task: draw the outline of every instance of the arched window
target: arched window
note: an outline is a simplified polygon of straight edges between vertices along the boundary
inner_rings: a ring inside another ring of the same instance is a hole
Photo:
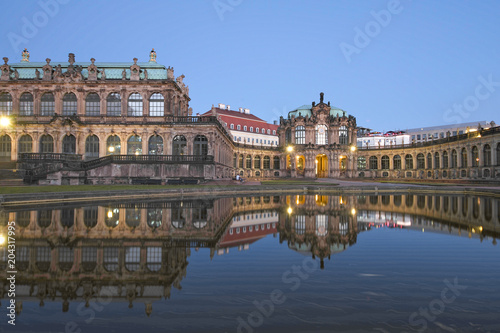
[[[328,131],[326,125],[317,125],[316,128],[316,144],[319,145],[324,145],[328,144],[328,135],[327,137]]]
[[[3,92],[5,93],[0,93],[0,115],[8,115],[12,114],[12,96],[8,93],[7,93]]]
[[[395,155],[393,158],[393,166],[394,170],[401,170],[401,156],[399,155]]]
[[[346,126],[340,126],[339,131],[339,144],[343,145],[347,145],[348,143],[348,131]]]
[[[20,98],[19,113],[20,116],[29,116],[33,115],[33,95],[27,92],[22,94]]]
[[[127,144],[127,155],[142,155],[142,138],[137,135],[133,135],[128,139]]]
[[[278,170],[280,169],[280,160],[279,156],[274,156],[273,159],[273,169]]]
[[[406,154],[405,159],[405,168],[406,170],[410,170],[413,169],[413,158],[411,154]]]
[[[461,155],[461,166],[462,168],[466,168],[468,165],[467,156],[467,152],[466,148],[462,148]]]
[[[427,155],[427,169],[431,169],[432,167],[432,155],[433,154],[429,153]]]
[[[63,104],[62,115],[67,116],[76,115],[77,113],[77,98],[75,94],[73,93],[66,93],[63,97]]]
[[[270,169],[270,158],[269,156],[265,156],[263,159],[263,169]]]
[[[155,93],[153,94],[152,94],[149,100],[149,116],[164,116],[164,96],[160,93]]]
[[[172,142],[172,154],[175,155],[185,155],[186,153],[187,141],[185,137],[181,135],[176,135],[178,136],[175,136]]]
[[[250,127],[250,132],[253,132],[253,126]]]
[[[237,130],[241,130],[241,125],[237,125]]]
[[[378,160],[376,156],[371,156],[369,159],[369,169],[376,170],[378,169]]]
[[[0,161],[9,161],[11,160],[12,142],[11,138],[7,134],[0,136]]]
[[[153,135],[149,138],[148,147],[148,154],[151,155],[162,155],[163,153],[163,139],[161,136],[157,135]]]
[[[237,168],[237,155],[238,154],[234,153],[233,158],[233,167],[236,168]]]
[[[52,210],[39,210],[37,213],[38,220],[37,223],[40,228],[46,228],[50,226],[52,221]]]
[[[18,153],[31,153],[32,151],[32,138],[30,135],[26,134],[20,137],[18,143]]]
[[[472,147],[471,156],[472,167],[476,167],[479,166],[479,157],[477,145]]]
[[[381,161],[381,168],[382,170],[386,170],[389,169],[390,161],[389,157],[387,155],[383,155],[385,156],[382,156]]]
[[[451,155],[451,168],[457,168],[458,166],[458,160],[457,155],[458,155],[456,150],[454,149],[453,148]]]
[[[76,138],[75,136],[70,134],[63,137],[62,144],[62,153],[71,154],[75,154],[76,152]]]
[[[234,129],[234,124],[230,124],[230,129]]]
[[[238,161],[238,166],[239,168],[243,168],[244,163],[243,160],[243,155],[240,155]]]
[[[100,98],[98,94],[96,93],[89,93],[86,98],[85,105],[85,115],[90,116],[99,116],[100,114]]]
[[[303,126],[297,126],[295,129],[295,143],[298,144],[305,144],[305,127]]]
[[[90,135],[86,138],[85,145],[85,159],[88,160],[95,159],[99,158],[99,138],[95,135]]]
[[[250,155],[247,155],[246,158],[246,163],[245,165],[247,169],[250,169],[252,166],[252,159]]]
[[[138,93],[133,93],[129,96],[128,101],[128,108],[127,115],[130,116],[142,116],[143,114],[143,103],[142,96]]]
[[[439,169],[440,167],[440,157],[439,152],[435,152],[434,157],[434,167],[435,169]]]
[[[107,138],[106,145],[106,155],[120,155],[121,151],[121,142],[120,138],[116,135],[112,135]]]
[[[247,126],[245,125],[243,129],[245,130],[243,131],[247,131]]]
[[[254,168],[256,169],[260,169],[261,167],[261,159],[259,155],[257,155],[256,157],[255,155],[254,162]]]
[[[60,213],[60,221],[63,228],[71,228],[74,224],[75,214],[75,210],[70,208],[71,209],[62,209]]]
[[[162,212],[163,212],[161,208],[148,208],[147,213],[147,224],[149,227],[154,229],[160,227],[162,223]]]
[[[486,166],[491,166],[491,149],[490,145],[486,144],[483,148],[483,158],[484,160],[483,165]]]
[[[131,228],[135,228],[139,226],[141,221],[141,214],[142,210],[140,208],[134,207],[136,208],[126,208],[125,221],[126,225]]]
[[[260,133],[260,130],[257,126],[256,129],[256,133]]]
[[[205,135],[197,135],[194,140],[194,155],[201,155],[205,156],[208,155],[208,141]]]
[[[120,94],[115,92],[116,93],[110,93],[107,98],[106,101],[106,115],[109,116],[121,116],[121,98]]]
[[[448,162],[448,152],[446,151],[444,151],[442,157],[442,168],[448,168],[449,163]]]
[[[499,166],[500,166],[500,143],[498,143],[496,149],[496,154],[497,158],[496,159],[496,165]],[[498,209],[500,215],[500,208],[499,210]]]
[[[417,169],[424,169],[425,167],[425,161],[424,154],[420,153],[418,154],[417,155]]]
[[[285,131],[285,142],[286,144],[290,144],[291,142],[291,128],[287,128]]]
[[[87,206],[89,207],[84,207],[83,214],[83,220],[85,227],[90,228],[92,228],[96,226],[98,222],[98,206]]]
[[[53,153],[54,151],[54,142],[53,137],[47,134],[43,135],[42,135],[40,139],[40,145],[39,149],[40,153]]]
[[[366,162],[366,157],[362,156],[359,156],[357,159],[357,166],[358,170],[365,170],[367,165]]]
[[[51,93],[46,93],[42,95],[41,100],[40,109],[41,107],[41,115],[44,116],[53,116],[55,112],[55,102],[54,95]]]

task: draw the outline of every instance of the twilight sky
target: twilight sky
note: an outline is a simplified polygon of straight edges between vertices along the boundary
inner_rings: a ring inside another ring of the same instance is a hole
[[[2,3],[3,18],[0,27],[0,57],[8,57],[10,62],[20,62],[22,48],[28,48],[32,61],[43,61],[48,57],[55,63],[66,60],[69,52],[75,53],[77,62],[96,58],[96,62],[131,62],[134,57],[147,62],[151,47],[156,49],[158,63],[175,68],[175,76],[186,75],[184,82],[190,86],[191,105],[195,114],[209,110],[212,104],[225,103],[236,109],[244,107],[265,120],[271,121],[299,106],[319,100],[319,92],[325,92],[325,100],[357,117],[357,125],[382,131],[484,120],[500,123],[500,0],[451,1],[445,0],[335,0],[329,1],[267,0],[111,1],[85,0],[22,0]]]

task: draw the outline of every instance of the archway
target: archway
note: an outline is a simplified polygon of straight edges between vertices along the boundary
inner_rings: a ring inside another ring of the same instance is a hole
[[[316,166],[316,173],[315,173],[317,178],[324,178],[328,177],[328,160],[326,155],[325,154],[321,154],[316,156],[315,162]]]

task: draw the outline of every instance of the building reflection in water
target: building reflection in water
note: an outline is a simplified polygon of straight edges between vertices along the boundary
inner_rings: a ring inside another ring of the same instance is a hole
[[[58,301],[62,303],[62,311],[68,311],[71,302],[83,302],[87,308],[91,300],[104,295],[132,307],[140,303],[144,304],[146,314],[150,315],[155,301],[169,298],[172,287],[180,289],[180,284],[185,275],[191,248],[210,248],[210,258],[229,252],[231,248],[242,250],[249,249],[251,244],[269,235],[278,236],[280,243],[286,243],[290,249],[319,259],[323,268],[326,260],[356,244],[358,233],[381,227],[414,229],[419,231],[447,233],[482,240],[489,239],[495,244],[500,230],[500,199],[475,196],[450,196],[407,194],[391,195],[355,195],[343,196],[306,195],[223,198],[204,200],[106,204],[73,207],[65,206],[32,210],[21,207],[0,212],[0,234],[7,235],[7,221],[16,221],[16,225],[17,311],[21,313],[23,301],[37,301],[41,307],[47,301]],[[8,288],[6,278],[8,252],[4,243],[0,249],[0,300],[6,300]]]

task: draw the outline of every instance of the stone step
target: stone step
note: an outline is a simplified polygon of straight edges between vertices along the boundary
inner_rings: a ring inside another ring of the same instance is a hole
[[[18,179],[22,179],[22,178],[19,174],[16,169],[0,169],[0,180]]]

